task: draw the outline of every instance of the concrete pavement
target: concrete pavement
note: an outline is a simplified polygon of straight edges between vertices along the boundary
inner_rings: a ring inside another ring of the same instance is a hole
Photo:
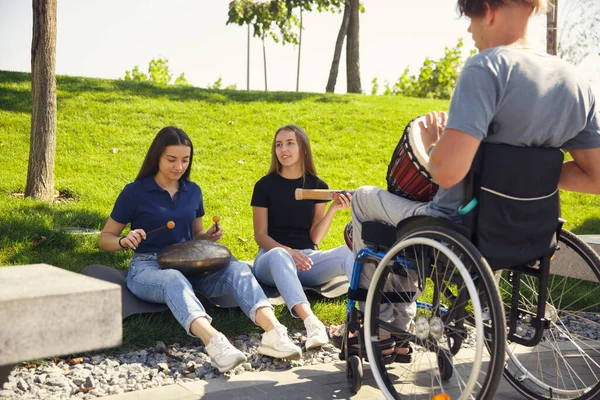
[[[249,372],[227,378],[223,376],[205,381],[200,381],[177,384],[105,397],[106,400],[184,400],[201,399],[212,400],[216,399],[239,400],[262,399],[276,400],[293,399],[309,399],[313,400],[328,399],[350,399],[379,400],[384,398],[378,388],[367,363],[364,364],[363,388],[354,396],[348,389],[346,375],[345,362],[337,362],[333,364],[325,364],[306,366],[280,371]],[[502,400],[515,399],[521,399],[520,395],[503,379],[499,389],[494,399]]]

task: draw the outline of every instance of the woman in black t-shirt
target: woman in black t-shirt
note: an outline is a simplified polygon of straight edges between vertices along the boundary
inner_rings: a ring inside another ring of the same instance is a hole
[[[303,319],[307,332],[306,348],[309,349],[321,346],[329,341],[324,326],[313,313],[302,286],[316,286],[327,282],[339,275],[349,276],[353,267],[354,256],[346,245],[327,251],[317,251],[317,245],[327,234],[336,211],[349,208],[351,195],[342,196],[334,201],[326,211],[326,202],[305,200],[299,201],[295,200],[294,193],[297,188],[310,189],[328,189],[327,184],[317,177],[308,137],[302,129],[294,125],[287,125],[277,130],[272,145],[271,165],[267,175],[261,178],[255,185],[251,203],[253,210],[254,236],[259,248],[253,270],[256,277],[261,283],[277,287],[285,301],[292,315]]]

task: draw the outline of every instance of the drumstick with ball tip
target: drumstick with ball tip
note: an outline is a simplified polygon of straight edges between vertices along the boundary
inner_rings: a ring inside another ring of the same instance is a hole
[[[155,229],[146,233],[146,235],[159,231],[166,228],[171,229],[172,229],[176,226],[175,225],[174,221],[168,221],[166,225]]]
[[[338,198],[342,195],[354,194],[354,190],[339,190],[317,189],[303,189],[299,188],[295,190],[295,200],[333,200]]]
[[[217,232],[219,228],[218,222],[220,221],[220,217],[216,216],[213,216],[212,219],[215,225],[215,232]]]

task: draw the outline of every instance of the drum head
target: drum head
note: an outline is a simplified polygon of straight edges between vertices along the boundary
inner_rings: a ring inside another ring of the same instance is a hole
[[[410,121],[407,127],[408,133],[408,140],[413,154],[417,160],[417,161],[423,168],[427,169],[429,158],[427,151],[424,147],[421,135],[421,130],[419,126],[419,121],[425,123],[425,116],[420,116]]]
[[[187,275],[202,274],[217,271],[227,266],[231,259],[232,255],[228,248],[218,243],[207,240],[193,240],[174,244],[164,249],[158,256],[158,262],[161,269],[176,269]]]

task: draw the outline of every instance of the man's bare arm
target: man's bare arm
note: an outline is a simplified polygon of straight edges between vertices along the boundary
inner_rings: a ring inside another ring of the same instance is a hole
[[[477,139],[470,135],[461,131],[452,129],[445,129],[430,154],[428,169],[436,183],[443,188],[449,188],[455,185],[464,179],[470,169],[473,160],[481,142]]]
[[[600,147],[593,149],[575,150],[569,151],[574,160],[567,161],[563,164],[559,181],[559,188],[565,190],[577,192],[596,194],[600,194]]]

